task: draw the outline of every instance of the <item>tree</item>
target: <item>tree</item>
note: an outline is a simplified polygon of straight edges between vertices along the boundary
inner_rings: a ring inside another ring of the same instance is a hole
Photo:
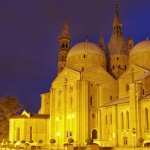
[[[18,98],[10,96],[6,96],[8,97],[0,97],[0,141],[1,143],[3,139],[8,139],[9,129],[9,118],[11,118],[11,117],[20,113],[22,109],[22,107],[19,103],[19,102]]]

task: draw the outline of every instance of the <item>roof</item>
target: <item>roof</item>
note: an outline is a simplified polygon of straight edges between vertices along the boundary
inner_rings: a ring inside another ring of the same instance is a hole
[[[25,115],[19,115],[11,117],[11,119],[49,119],[50,117],[50,115],[40,114],[36,114],[29,116],[29,117]]]

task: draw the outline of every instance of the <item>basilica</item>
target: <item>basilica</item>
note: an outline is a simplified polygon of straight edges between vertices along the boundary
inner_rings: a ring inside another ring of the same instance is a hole
[[[69,26],[65,24],[58,38],[59,47],[58,54],[58,72],[50,87],[49,91],[41,94],[41,106],[39,112],[33,115],[28,112],[24,111],[20,115],[10,118],[9,125],[9,140],[12,142],[28,142],[34,144],[42,143],[43,145],[47,145],[51,142],[58,146],[63,146],[71,138],[74,146],[85,146],[87,138],[90,138],[101,147],[108,147],[114,149],[117,147],[141,147],[150,145],[150,41],[146,40],[135,44],[132,38],[127,39],[124,37],[122,25],[120,17],[120,8],[118,4],[116,4],[112,27],[112,34],[108,43],[106,44],[101,36],[99,42],[93,43],[87,40],[84,41],[71,46],[71,35],[69,30]]]

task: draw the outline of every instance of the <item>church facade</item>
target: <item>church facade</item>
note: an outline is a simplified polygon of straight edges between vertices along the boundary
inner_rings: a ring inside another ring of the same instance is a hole
[[[135,45],[133,40],[130,37],[127,41],[123,34],[122,25],[119,12],[119,6],[116,4],[115,14],[112,27],[113,29],[110,40],[107,46],[105,45],[102,36],[98,44],[87,41],[79,43],[72,47],[71,46],[71,37],[68,26],[66,23],[58,39],[59,43],[58,60],[58,73],[52,83],[49,91],[45,93],[41,94],[41,107],[39,111],[36,115],[32,115],[24,111],[21,115],[10,118],[9,141],[14,142],[24,141],[37,144],[37,143],[42,141],[43,144],[48,144],[52,139],[56,141],[56,145],[62,146],[67,142],[69,138],[72,138],[74,146],[85,146],[87,138],[91,138],[101,147],[134,147],[143,146],[150,143],[150,59],[150,41],[143,41]],[[106,54],[106,49],[109,52]]]

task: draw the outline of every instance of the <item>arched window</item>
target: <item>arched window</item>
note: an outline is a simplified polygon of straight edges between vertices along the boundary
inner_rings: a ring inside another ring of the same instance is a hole
[[[84,71],[84,67],[82,67],[81,69],[82,73]]]
[[[95,118],[95,114],[93,112],[92,117],[94,120]]]
[[[143,96],[145,94],[145,90],[143,88],[142,92]]]
[[[129,112],[127,110],[126,114],[126,118],[127,122],[126,121],[127,125],[127,129],[129,129]]]
[[[121,129],[124,129],[124,116],[122,111],[121,116]]]
[[[67,135],[65,136],[69,137],[72,136],[72,132],[71,131],[67,131]]]
[[[148,130],[149,130],[149,115],[148,108],[145,108],[145,129]]]
[[[65,47],[68,48],[68,44],[66,43]]]
[[[62,47],[63,48],[65,48],[65,44],[63,42]]]
[[[112,70],[116,69],[115,68],[114,64],[112,67]]]
[[[123,137],[124,145],[127,145],[128,143],[128,138],[127,137]]]
[[[85,53],[83,56],[84,60],[86,57]]]

